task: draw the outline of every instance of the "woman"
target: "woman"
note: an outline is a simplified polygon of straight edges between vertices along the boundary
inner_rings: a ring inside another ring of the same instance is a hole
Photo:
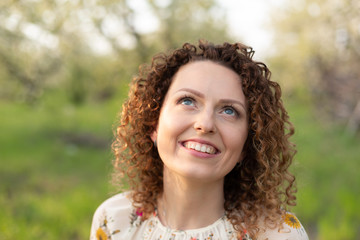
[[[154,56],[151,67],[141,69],[139,76],[133,79],[128,99],[124,105],[113,148],[116,157],[115,166],[115,182],[121,181],[126,173],[131,190],[108,199],[98,208],[94,216],[90,239],[270,239],[308,239],[305,231],[295,216],[287,212],[287,206],[295,205],[294,177],[287,171],[295,153],[294,146],[288,139],[294,132],[280,98],[281,92],[279,85],[270,80],[270,72],[264,64],[252,60],[253,50],[239,43],[218,45],[200,41],[198,47],[187,43],[181,48],[168,55],[163,54]]]

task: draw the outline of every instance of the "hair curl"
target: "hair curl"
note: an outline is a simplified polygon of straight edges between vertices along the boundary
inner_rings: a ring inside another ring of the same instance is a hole
[[[295,205],[295,189],[294,185],[295,177],[287,171],[296,151],[294,145],[289,141],[289,137],[295,132],[281,100],[281,90],[278,84],[270,80],[271,73],[264,63],[252,61],[254,50],[240,43],[230,44],[214,45],[205,41],[199,41],[198,47],[188,43],[168,54],[160,54],[153,57],[151,66],[144,66],[140,68],[140,74],[132,80],[128,98],[124,103],[120,121],[116,130],[116,137],[112,145],[115,156],[114,183],[128,183],[133,191],[133,204],[142,209],[145,218],[155,210],[157,198],[163,191],[163,164],[150,137],[151,133],[156,129],[161,107],[174,75],[180,67],[190,62],[208,60],[230,68],[238,74],[242,82],[242,87],[248,103],[249,130],[246,142],[244,147],[245,155],[240,167],[236,167],[225,176],[224,186],[225,208],[227,216],[240,235],[246,230],[254,238],[260,230],[259,221],[265,221],[266,226],[276,226],[287,206]]]

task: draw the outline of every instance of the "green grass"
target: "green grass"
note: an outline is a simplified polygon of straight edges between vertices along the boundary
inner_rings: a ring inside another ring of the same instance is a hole
[[[345,240],[356,239],[360,232],[360,209],[359,205],[360,199],[360,179],[358,173],[360,166],[360,140],[351,135],[345,131],[343,126],[336,126],[319,120],[315,110],[312,110],[308,101],[303,101],[289,102],[289,113],[296,128],[296,133],[293,140],[297,145],[298,152],[295,159],[293,169],[296,174],[298,184],[298,205],[294,210],[307,228],[311,239],[326,240],[336,240],[340,239]]]
[[[52,102],[39,106],[31,107],[20,104],[0,103],[1,114],[0,127],[0,157],[1,161],[0,178],[0,202],[3,209],[0,214],[0,239],[87,239],[89,235],[89,228],[94,210],[109,194],[110,190],[109,185],[112,158],[110,146],[112,135],[112,124],[114,123],[117,110],[120,106],[119,101],[109,102],[106,106],[95,103],[80,107],[59,104],[55,106]]]
[[[113,100],[103,103],[92,102],[82,106],[75,107],[66,103],[61,96],[47,96],[39,105],[32,107],[21,104],[0,102],[0,202],[1,206],[0,217],[0,239],[88,239],[92,215],[99,204],[115,191],[109,183],[112,157],[110,146],[112,135],[112,127],[121,104],[121,100]],[[294,210],[314,240],[356,239],[359,234],[360,224],[359,190],[360,180],[357,172],[360,168],[360,140],[345,134],[341,126],[336,127],[320,122],[312,112],[308,102],[300,100],[287,101],[288,110],[297,130],[293,140],[297,144],[298,152],[292,168],[298,180],[298,205]]]

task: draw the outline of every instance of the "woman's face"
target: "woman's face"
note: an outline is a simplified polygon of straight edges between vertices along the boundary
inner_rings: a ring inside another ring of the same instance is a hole
[[[236,163],[242,160],[242,150],[248,134],[248,123],[246,99],[242,90],[241,81],[238,75],[230,69],[210,61],[196,61],[181,67],[174,77],[171,85],[165,97],[161,110],[157,128],[151,137],[157,140],[159,154],[164,164],[164,169],[170,172],[184,177],[207,181],[222,180],[234,167]]]

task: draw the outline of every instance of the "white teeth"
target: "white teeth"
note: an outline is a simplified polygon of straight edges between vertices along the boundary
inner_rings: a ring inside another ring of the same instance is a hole
[[[202,144],[200,152],[201,151],[202,152],[206,152],[207,148],[207,146],[203,145]]]
[[[201,145],[200,144],[196,144],[195,149],[196,151],[200,151],[201,149]]]
[[[195,142],[186,142],[184,145],[186,148],[195,150],[201,152],[207,153],[210,154],[214,154],[216,152],[215,148],[209,145],[199,143]]]
[[[206,152],[209,153],[211,152],[211,148],[209,146],[206,148]]]

